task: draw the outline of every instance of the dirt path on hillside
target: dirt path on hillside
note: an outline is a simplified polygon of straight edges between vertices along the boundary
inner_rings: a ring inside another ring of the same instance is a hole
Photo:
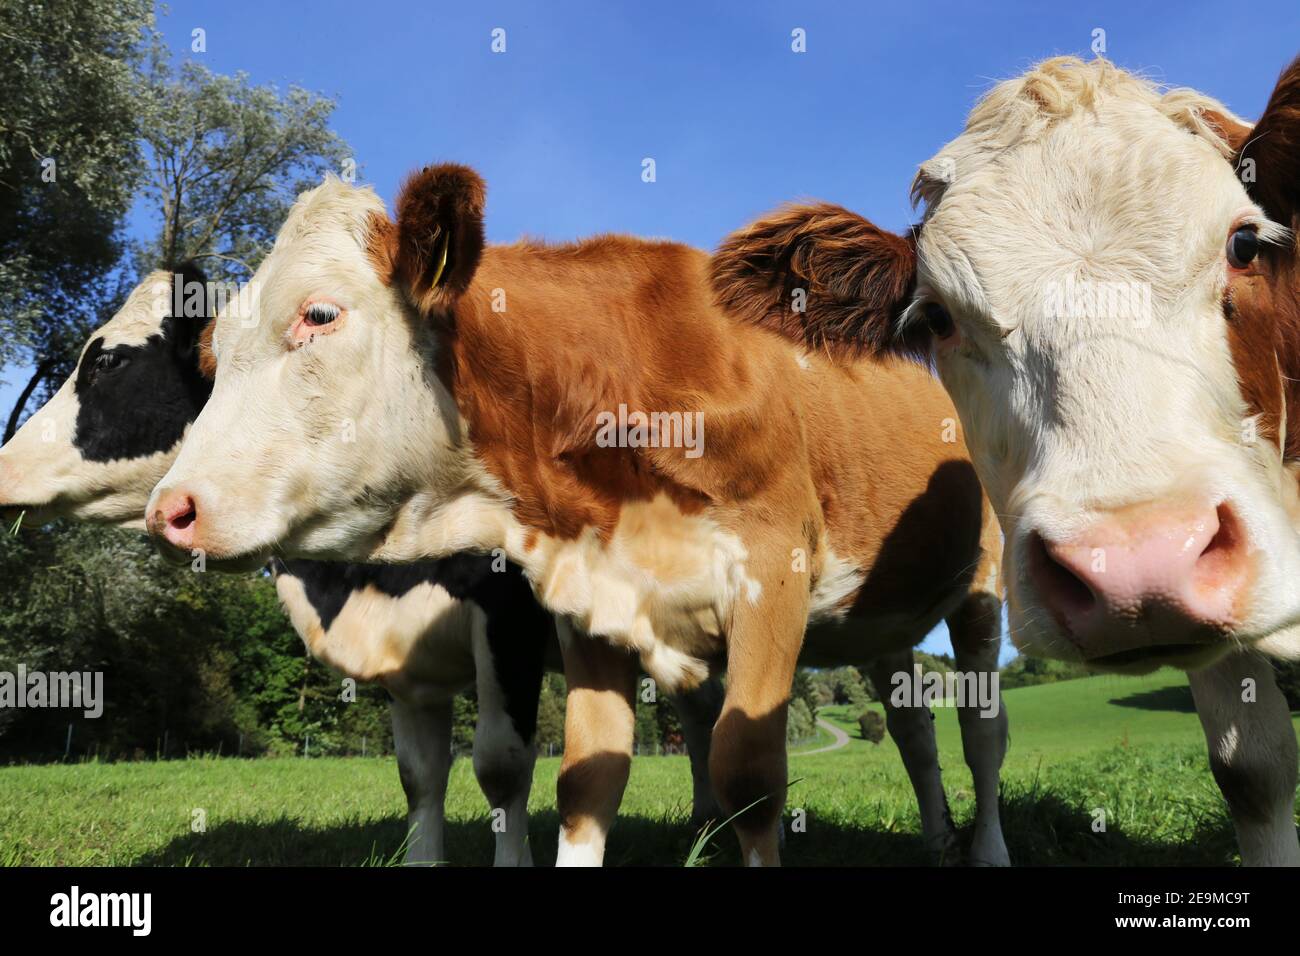
[[[790,754],[793,757],[827,752],[843,748],[849,744],[851,738],[847,732],[823,719],[817,717],[816,724],[831,733],[834,738],[834,742],[826,746],[812,750],[802,751]]]

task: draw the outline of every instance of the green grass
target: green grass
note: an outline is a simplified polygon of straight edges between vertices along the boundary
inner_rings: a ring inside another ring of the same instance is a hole
[[[158,763],[45,765],[0,768],[0,864],[133,865],[381,865],[394,861],[403,842],[405,806],[393,758],[289,759],[275,760],[198,759]],[[1163,672],[1146,678],[1096,678],[1006,692],[1013,741],[1003,774],[1003,820],[1013,859],[1018,864],[1161,865],[1229,864],[1237,860],[1232,831],[1206,762],[1200,729],[1182,674]],[[912,792],[891,740],[875,745],[858,738],[856,715],[847,708],[826,708],[821,715],[848,730],[853,740],[842,750],[791,758],[787,813],[806,811],[806,832],[787,832],[785,858],[792,865],[876,865],[925,863]],[[689,824],[690,776],[685,757],[637,757],[617,827],[610,838],[606,860],[612,864],[683,865],[698,836]],[[468,760],[453,766],[448,801],[448,856],[455,864],[489,864],[493,855],[487,805],[478,791]],[[937,709],[936,727],[950,803],[958,826],[969,826],[974,804],[953,709]],[[560,759],[539,759],[531,801],[533,853],[537,862],[553,862],[556,846],[555,781]],[[705,862],[730,865],[739,859],[734,839],[725,828],[702,849]],[[190,832],[195,809],[206,810],[206,833]],[[1095,834],[1092,824],[1097,809],[1106,810],[1107,831]],[[801,748],[807,751],[831,742],[825,732]]]

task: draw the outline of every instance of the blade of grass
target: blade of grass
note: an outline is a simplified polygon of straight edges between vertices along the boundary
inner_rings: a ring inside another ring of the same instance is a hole
[[[702,856],[705,846],[720,832],[738,817],[773,795],[769,794],[759,798],[718,824],[711,826],[706,824],[693,844],[683,867],[694,867],[699,866],[702,859],[707,859]],[[787,784],[787,791],[802,781],[805,778],[797,778]]]

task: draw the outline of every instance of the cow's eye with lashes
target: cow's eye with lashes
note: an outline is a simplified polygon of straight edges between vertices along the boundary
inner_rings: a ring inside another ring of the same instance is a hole
[[[289,337],[295,347],[301,347],[319,336],[330,334],[339,328],[346,311],[342,306],[327,300],[321,300],[307,303],[300,307],[299,314],[290,331]]]
[[[1234,230],[1230,235],[1227,242],[1226,253],[1229,264],[1233,269],[1242,270],[1248,269],[1258,255],[1260,242],[1257,230],[1252,226],[1243,226]]]
[[[320,327],[329,325],[338,319],[341,311],[338,307],[330,303],[314,303],[305,310],[303,316],[304,324],[313,327]]]
[[[922,306],[922,311],[928,330],[935,339],[940,341],[950,338],[955,332],[955,324],[949,312],[941,303],[931,301]]]

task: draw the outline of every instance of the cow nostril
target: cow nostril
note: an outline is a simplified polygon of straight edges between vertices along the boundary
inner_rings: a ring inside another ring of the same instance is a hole
[[[1041,535],[1036,531],[1030,533],[1028,544],[1028,558],[1031,575],[1046,604],[1050,607],[1070,615],[1085,613],[1095,606],[1097,598],[1092,588],[1072,570],[1054,557]]]
[[[1218,525],[1217,529],[1198,557],[1196,564],[1197,571],[1213,573],[1227,570],[1236,564],[1245,544],[1245,532],[1232,506],[1226,501],[1218,505],[1216,512]]]
[[[183,531],[190,528],[197,519],[197,510],[193,499],[187,496],[179,501],[172,508],[168,509],[165,515],[165,522],[168,529],[176,531]]]

